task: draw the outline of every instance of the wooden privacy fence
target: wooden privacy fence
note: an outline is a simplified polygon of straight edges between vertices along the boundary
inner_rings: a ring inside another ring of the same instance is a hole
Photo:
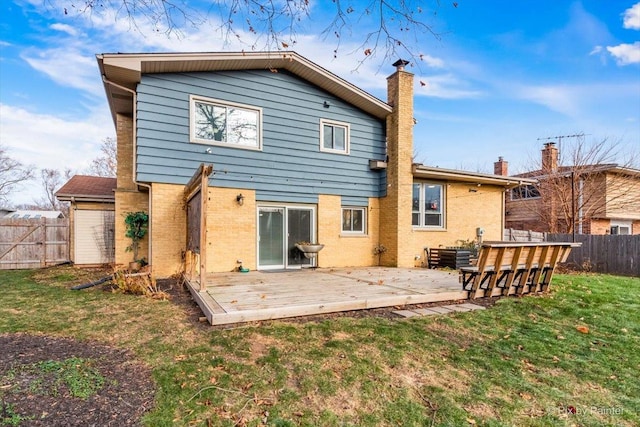
[[[34,219],[10,219],[0,218],[0,269],[16,269],[39,268],[64,262],[69,261],[69,220],[65,218],[50,219],[46,218]]]
[[[640,235],[578,235],[574,236],[576,242],[582,243],[581,248],[575,248],[567,259],[567,263],[576,268],[594,272],[619,275],[640,277]],[[569,242],[573,239],[571,234],[547,234],[547,240],[554,242]]]
[[[503,234],[503,241],[524,242],[542,242],[546,241],[545,234],[547,233],[537,232],[526,230],[504,229]]]

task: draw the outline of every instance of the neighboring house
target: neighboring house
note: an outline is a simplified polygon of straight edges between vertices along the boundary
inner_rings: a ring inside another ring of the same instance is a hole
[[[380,244],[387,248],[380,258],[383,265],[409,267],[421,264],[425,247],[447,246],[476,238],[476,228],[483,228],[485,240],[500,240],[505,224],[503,219],[505,191],[530,180],[436,168],[413,163],[413,75],[404,70],[405,61],[396,62],[397,71],[388,78],[388,102],[378,99],[294,52],[242,53],[104,54],[97,57],[117,133],[118,174],[115,195],[116,264],[126,265],[132,260],[122,218],[126,212],[143,210],[150,214],[150,229],[140,254],[148,259],[158,277],[183,271],[187,246],[186,186],[202,163],[214,165],[206,183],[206,230],[198,230],[208,253],[203,267],[206,272],[233,271],[240,265],[253,270],[297,268],[314,265],[321,267],[372,266],[379,262],[374,250]],[[305,259],[294,245],[301,240],[325,244],[316,260]]]
[[[36,219],[47,218],[49,219],[64,218],[64,214],[60,211],[34,210],[14,210],[16,211],[11,211],[4,216],[5,218],[18,219]]]
[[[5,217],[9,214],[16,212],[16,210],[15,209],[1,208],[0,209],[0,218],[4,218]]]
[[[554,143],[546,143],[542,152],[541,169],[515,176],[535,179],[537,183],[520,186],[511,190],[505,208],[507,228],[522,229],[543,232],[589,234],[640,234],[640,170],[620,166],[616,164],[595,164],[564,166],[558,164],[559,152]],[[501,158],[495,164],[496,175],[507,171],[507,163]]]
[[[115,200],[114,191],[116,187],[116,178],[75,175],[56,192],[56,197],[61,201],[70,202],[70,256],[75,265],[99,265],[114,263],[115,240],[114,236],[115,226]]]

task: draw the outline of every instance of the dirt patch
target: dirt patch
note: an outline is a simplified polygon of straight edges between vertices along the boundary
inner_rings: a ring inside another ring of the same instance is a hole
[[[154,402],[155,386],[149,369],[136,361],[129,352],[90,342],[81,342],[70,339],[20,334],[1,334],[0,342],[0,418],[21,421],[18,425],[41,426],[139,426],[142,415],[152,407]],[[51,374],[50,367],[57,367],[71,360],[86,361],[100,380],[88,396],[80,397],[73,393],[72,387],[56,379]]]
[[[210,326],[200,308],[192,297],[191,294],[182,280],[176,278],[158,279],[157,282],[158,289],[167,293],[171,302],[181,308],[190,323],[203,330],[210,330]]]

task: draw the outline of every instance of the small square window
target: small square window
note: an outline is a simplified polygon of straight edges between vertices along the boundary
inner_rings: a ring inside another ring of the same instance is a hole
[[[349,207],[347,208],[342,208],[342,233],[351,234],[365,234],[366,228],[365,222],[366,222],[366,208],[353,208]]]
[[[321,140],[320,151],[344,154],[349,154],[350,136],[350,125],[346,123],[335,122],[326,120],[321,120],[320,125]]]

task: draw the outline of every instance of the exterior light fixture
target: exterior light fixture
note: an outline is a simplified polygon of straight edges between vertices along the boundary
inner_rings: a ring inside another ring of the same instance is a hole
[[[236,196],[236,201],[240,207],[241,206],[244,204],[244,197],[241,193]]]
[[[328,101],[324,101],[323,106],[325,107],[323,108],[328,108],[330,107],[330,103]]]

